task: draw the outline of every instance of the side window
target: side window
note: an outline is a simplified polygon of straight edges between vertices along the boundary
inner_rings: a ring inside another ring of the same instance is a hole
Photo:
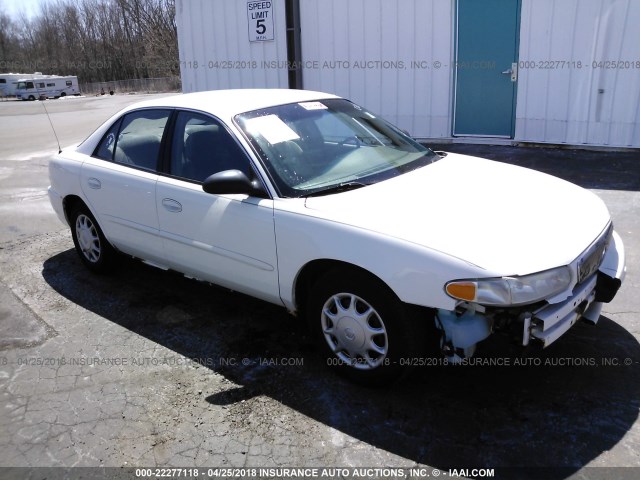
[[[251,178],[252,174],[249,160],[246,154],[222,125],[217,120],[201,114],[189,112],[180,112],[177,118],[171,151],[171,157],[170,174],[185,179],[201,182],[211,175],[218,172],[231,169],[238,169]]]
[[[113,161],[113,157],[115,149],[116,139],[121,122],[121,120],[117,120],[113,125],[107,132],[101,140],[98,146],[94,152],[93,156],[104,160]]]
[[[154,171],[157,167],[160,146],[165,127],[170,114],[170,110],[140,110],[125,115],[115,145],[114,162]]]
[[[66,81],[66,86],[68,86],[68,87],[72,86],[72,81]]]

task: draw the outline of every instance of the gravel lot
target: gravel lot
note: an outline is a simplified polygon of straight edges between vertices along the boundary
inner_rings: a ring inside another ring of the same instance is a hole
[[[448,469],[494,468],[497,477],[525,477],[525,472],[507,467],[566,467],[562,470],[543,470],[545,478],[598,478],[599,474],[640,478],[640,359],[639,282],[640,154],[454,145],[439,148],[478,154],[549,171],[596,191],[607,202],[627,249],[628,277],[618,297],[606,307],[597,328],[579,323],[568,335],[544,351],[516,349],[499,337],[483,343],[476,365],[421,368],[409,380],[386,389],[365,389],[337,378],[318,361],[302,324],[281,308],[128,260],[111,276],[90,275],[76,256],[68,229],[57,220],[46,198],[48,156],[58,150],[41,102],[0,102],[0,439],[0,467],[198,467],[418,467]],[[122,107],[148,95],[63,99],[45,102],[62,145],[77,143]],[[636,467],[611,472],[590,467]],[[539,225],[530,234],[552,235]],[[15,471],[0,470],[8,479]]]

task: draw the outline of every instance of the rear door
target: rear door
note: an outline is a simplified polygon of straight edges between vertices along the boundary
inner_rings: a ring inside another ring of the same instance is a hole
[[[120,250],[135,256],[163,264],[163,246],[158,234],[159,230],[155,199],[158,164],[161,144],[171,111],[167,109],[145,109],[129,113],[115,123],[102,139],[94,155],[83,164],[81,174],[81,186],[91,208],[109,241]]]

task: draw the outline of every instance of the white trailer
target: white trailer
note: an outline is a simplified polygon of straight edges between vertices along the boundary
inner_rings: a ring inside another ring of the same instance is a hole
[[[31,74],[21,73],[0,73],[0,97],[13,97],[17,95],[17,88],[19,80],[30,79],[37,79],[47,77],[39,72]]]
[[[68,95],[80,95],[77,76],[66,76],[48,75],[37,78],[28,78],[20,79],[17,86],[16,95],[19,99],[26,100],[31,100],[64,97]]]

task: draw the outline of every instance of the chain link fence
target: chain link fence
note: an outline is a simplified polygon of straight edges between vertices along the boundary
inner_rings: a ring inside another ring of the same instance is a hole
[[[94,95],[114,93],[147,93],[170,92],[181,92],[181,81],[179,77],[165,77],[159,78],[133,79],[104,82],[80,83],[80,92],[84,95]]]

